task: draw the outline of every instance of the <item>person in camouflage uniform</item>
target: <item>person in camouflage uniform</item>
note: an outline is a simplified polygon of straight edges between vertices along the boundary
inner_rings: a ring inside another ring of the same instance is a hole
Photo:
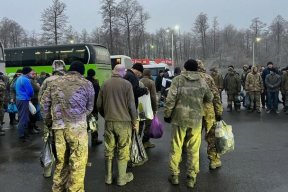
[[[47,127],[53,126],[52,127],[55,137],[55,144],[57,157],[56,158],[56,166],[53,179],[53,185],[52,189],[54,192],[71,191],[75,191],[84,192],[84,180],[88,155],[88,137],[86,116],[92,112],[94,104],[94,91],[92,83],[82,77],[85,71],[84,63],[75,60],[70,66],[69,71],[66,76],[60,76],[48,86],[41,98],[41,110],[44,122]]]
[[[247,75],[249,72],[249,66],[248,65],[244,65],[243,68],[243,70],[240,77],[241,79],[241,84],[243,87],[244,90],[245,88],[245,79]]]
[[[12,103],[16,104],[16,91],[14,87],[14,85],[18,77],[20,77],[22,74],[22,70],[20,69],[16,71],[16,73],[13,78],[11,82],[10,83],[9,95],[10,103]],[[16,114],[14,113],[9,113],[10,123],[10,125],[16,125],[17,123],[16,118]]]
[[[199,172],[199,152],[201,141],[202,120],[203,108],[203,103],[212,103],[213,96],[207,84],[197,71],[198,69],[198,64],[196,60],[190,59],[184,64],[185,71],[173,79],[167,98],[164,109],[164,121],[169,123],[172,122],[171,146],[170,151],[170,171],[171,175],[169,178],[170,182],[175,185],[179,184],[179,180],[178,177],[180,173],[179,164],[181,160],[182,150],[185,137],[186,137],[187,159],[187,187],[193,188],[196,182],[196,177]]]
[[[127,164],[130,159],[130,149],[132,130],[132,126],[135,130],[137,122],[137,115],[135,103],[134,99],[133,88],[130,82],[124,79],[123,79],[125,72],[125,67],[122,65],[116,65],[113,71],[112,78],[104,82],[101,87],[97,102],[98,113],[99,112],[101,116],[105,118],[105,133],[104,131],[105,155],[106,174],[105,183],[108,184],[112,184],[113,178],[112,174],[113,170],[113,161],[115,150],[117,147],[118,178],[117,185],[122,186],[129,182],[133,180],[133,173],[126,173],[127,168]]]
[[[258,113],[261,113],[260,106],[260,102],[261,92],[262,94],[264,90],[263,81],[261,76],[258,72],[258,68],[257,66],[253,66],[251,71],[247,76],[245,84],[245,89],[247,93],[248,93],[250,97],[250,102],[253,106],[254,100],[256,100],[256,109]],[[253,112],[254,108],[255,107],[251,106],[251,108],[249,112]]]
[[[232,110],[232,103],[234,100],[234,98],[235,96],[240,94],[241,88],[241,81],[239,75],[235,74],[235,72],[233,68],[229,67],[228,69],[228,73],[224,81],[224,87],[226,94],[227,92],[228,100],[228,108],[227,112],[231,112]],[[240,110],[240,103],[236,103],[234,102],[235,109],[239,112]]]
[[[48,86],[59,77],[62,76],[64,76],[67,72],[66,70],[64,61],[60,60],[55,60],[52,65],[53,72],[53,76],[51,76],[45,79],[40,88],[38,95],[38,100],[41,101],[41,99],[44,93]],[[43,141],[45,142],[47,141],[49,136],[51,137],[52,135],[51,127],[47,127],[44,123],[44,128]],[[52,173],[53,162],[50,166],[44,167],[43,176],[47,178],[51,177]]]
[[[211,68],[210,71],[211,77],[213,78],[214,82],[218,89],[221,101],[222,103],[222,99],[223,83],[223,78],[221,74],[222,73],[217,72],[215,68]]]
[[[207,150],[208,158],[210,161],[209,168],[211,169],[215,169],[219,167],[221,167],[220,155],[221,154],[217,153],[216,146],[216,139],[215,135],[216,121],[218,121],[222,120],[222,117],[223,109],[218,89],[214,82],[213,78],[209,75],[205,73],[205,70],[203,62],[201,60],[197,60],[198,66],[198,70],[200,75],[205,81],[209,87],[213,95],[213,102],[211,103],[203,103],[203,122],[202,124],[206,131],[205,138],[205,140],[208,144]]]
[[[4,107],[5,93],[6,89],[5,80],[3,76],[1,74],[0,76],[0,118],[3,117],[2,119],[3,121],[4,115]],[[1,129],[3,128],[1,123],[0,125],[0,136],[4,136],[5,135],[5,131]]]
[[[288,101],[286,103],[286,98],[288,99],[288,72],[287,74],[288,70],[288,67],[286,68],[281,69],[283,70],[283,75],[281,77],[281,83],[280,90],[282,95],[282,99],[284,107],[283,111],[287,114],[288,114]]]

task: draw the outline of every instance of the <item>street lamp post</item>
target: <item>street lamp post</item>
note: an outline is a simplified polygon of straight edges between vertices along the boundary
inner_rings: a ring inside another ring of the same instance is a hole
[[[258,37],[257,37],[255,41],[253,41],[253,47],[252,45],[253,53],[253,68],[255,65],[255,61],[254,50],[255,42],[258,42],[262,39]]]
[[[175,30],[179,30],[179,26],[177,24],[171,31],[171,39],[172,41],[171,46],[172,44],[171,49],[171,53],[172,59],[171,57],[172,61],[172,73],[174,73],[175,64],[174,63],[174,28]],[[167,33],[169,33],[169,30],[166,30]]]

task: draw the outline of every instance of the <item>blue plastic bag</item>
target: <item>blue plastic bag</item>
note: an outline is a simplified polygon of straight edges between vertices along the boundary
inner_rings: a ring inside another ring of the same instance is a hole
[[[163,134],[163,126],[161,122],[159,120],[157,116],[154,116],[154,117],[151,124],[149,132],[149,137],[151,138],[158,139],[156,138],[161,138]]]
[[[37,112],[38,114],[37,121],[42,121],[43,119],[40,108],[40,106],[38,103],[37,108]]]
[[[10,113],[18,113],[18,110],[16,104],[12,103],[11,102],[8,106],[7,112]]]

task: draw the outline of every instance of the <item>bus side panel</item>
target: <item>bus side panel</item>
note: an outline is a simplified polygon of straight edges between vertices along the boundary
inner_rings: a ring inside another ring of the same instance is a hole
[[[99,82],[100,86],[101,86],[103,82],[110,78],[111,78],[112,73],[111,66],[112,65],[102,64],[87,64],[89,65],[85,65],[86,73],[87,74],[88,69],[94,69],[96,72],[96,76],[95,78],[99,80]]]

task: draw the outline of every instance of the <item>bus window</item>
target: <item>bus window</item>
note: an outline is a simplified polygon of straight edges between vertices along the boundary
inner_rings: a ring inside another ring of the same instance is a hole
[[[121,58],[112,58],[111,61],[112,71],[114,69],[117,64],[121,64]]]
[[[106,64],[111,65],[111,61],[110,56],[108,49],[105,48],[100,46],[94,46],[94,49],[96,54],[96,58],[95,63],[98,64]]]
[[[1,46],[1,43],[0,46],[0,61],[4,61],[4,57],[3,50]]]
[[[76,47],[66,48],[61,48],[57,49],[60,51],[60,60],[62,60],[64,61],[66,65],[70,65],[73,61],[80,61],[85,64],[87,64],[89,62],[88,59],[88,53],[86,48],[84,47],[86,46],[78,46]]]
[[[10,64],[10,67],[18,66],[22,66],[22,52],[20,51],[12,51],[14,52],[10,52],[10,61],[12,61],[8,64]]]

